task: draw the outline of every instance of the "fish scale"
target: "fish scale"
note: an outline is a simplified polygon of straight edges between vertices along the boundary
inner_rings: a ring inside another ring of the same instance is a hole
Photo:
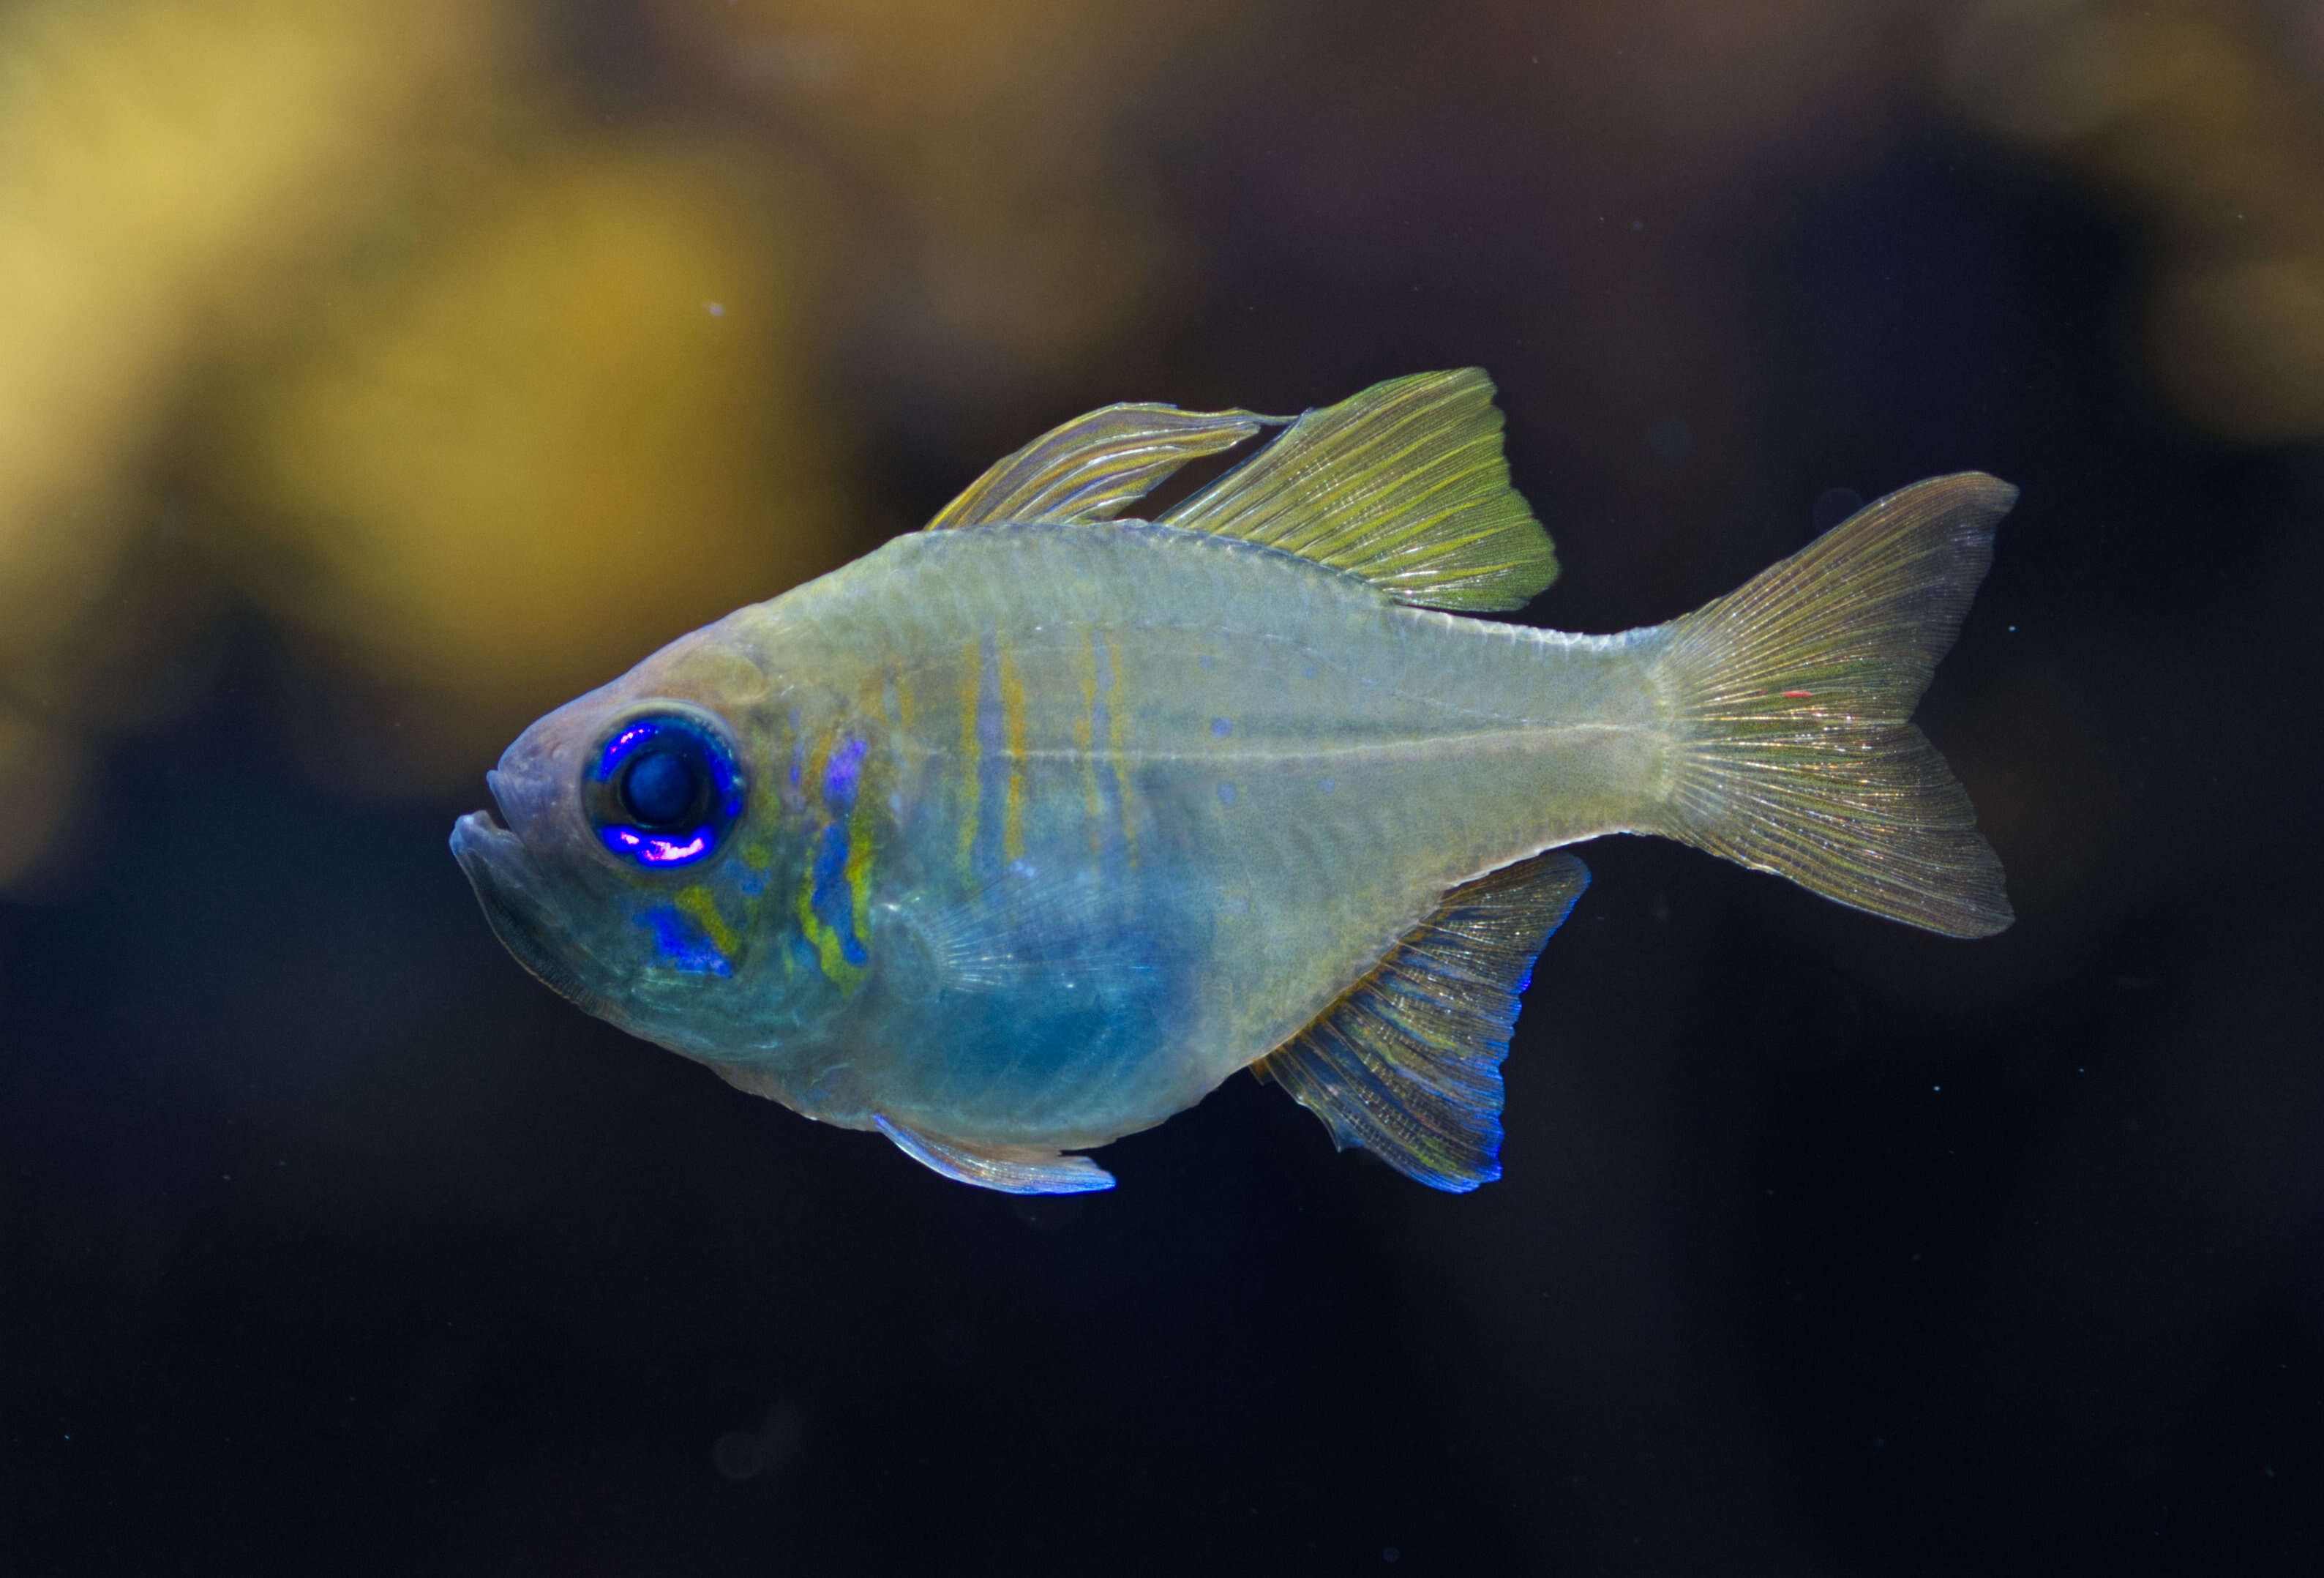
[[[1194,1096],[1296,1032],[1432,909],[1445,888],[1539,849],[1632,826],[1665,740],[1625,638],[1581,638],[1465,621],[1383,602],[1365,583],[1283,554],[1168,527],[1098,523],[1068,529],[1012,524],[900,539],[825,581],[771,627],[751,634],[770,669],[835,676],[884,663],[915,698],[913,729],[846,714],[828,725],[842,734],[884,726],[902,801],[881,843],[898,853],[874,883],[874,913],[907,914],[906,895],[970,908],[1010,863],[997,832],[1012,795],[1029,808],[1018,856],[1043,881],[1093,882],[1096,910],[1113,918],[1172,914],[1180,935],[1156,946],[1200,957],[1201,968],[1154,967],[1184,980],[1156,1034],[1129,1056],[1157,1062],[1176,1087]],[[1157,1081],[1109,1049],[1086,1108],[1064,1116],[1055,1058],[963,1046],[957,1034],[932,1050],[922,1037],[862,1056],[894,1061],[881,1084],[890,1107],[921,1117],[943,1104],[954,1134],[1004,1130],[1038,1107],[1088,1144],[1127,1115],[1109,1100],[1143,1101]],[[1117,654],[1113,709],[1129,721],[1099,749],[1085,672],[1093,641]],[[1020,1071],[963,1110],[951,1071],[1003,1063]],[[1074,1015],[1047,1027],[1036,1008],[1015,1018],[1012,1040],[1080,1032]],[[1084,781],[1093,765],[1124,786],[1093,822]],[[999,673],[1016,673],[1019,706],[1006,705]],[[945,854],[966,847],[975,859],[947,870]],[[1087,946],[1111,954],[1115,937],[1102,932]]]

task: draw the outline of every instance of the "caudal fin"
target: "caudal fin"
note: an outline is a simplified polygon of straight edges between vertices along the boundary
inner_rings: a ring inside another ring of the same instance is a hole
[[[2013,920],[1997,858],[1978,833],[1969,798],[1910,717],[1937,661],[1951,645],[1991,558],[1993,531],[2017,495],[2015,487],[1976,472],[1929,479],[1879,500],[1729,595],[1664,627],[1663,669],[1682,734],[1661,832],[1748,866],[1783,875],[1841,903],[1948,935],[1976,937],[2002,930]]]

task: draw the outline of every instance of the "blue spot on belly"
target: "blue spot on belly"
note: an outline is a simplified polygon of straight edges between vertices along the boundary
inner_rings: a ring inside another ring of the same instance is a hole
[[[1334,792],[1336,787],[1335,779],[1329,777],[1325,777],[1321,780],[1320,787],[1323,793],[1329,794]]]
[[[1236,802],[1237,789],[1235,785],[1230,782],[1222,782],[1217,787],[1216,793],[1222,804],[1231,806]]]
[[[1211,731],[1214,736],[1224,738],[1231,734],[1233,725],[1231,720],[1223,716],[1213,718],[1211,724]]]

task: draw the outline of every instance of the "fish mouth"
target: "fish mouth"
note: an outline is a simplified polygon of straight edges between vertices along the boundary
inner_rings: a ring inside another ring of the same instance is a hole
[[[582,950],[558,909],[543,892],[535,864],[521,839],[488,811],[476,811],[458,817],[449,841],[452,854],[468,879],[493,932],[528,972],[584,1010],[606,1018],[604,1000],[585,984],[569,959]],[[486,775],[498,801],[497,774]]]

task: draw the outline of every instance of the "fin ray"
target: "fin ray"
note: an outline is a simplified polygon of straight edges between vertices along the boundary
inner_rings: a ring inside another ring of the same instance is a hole
[[[1061,425],[1001,459],[927,522],[927,530],[954,529],[1008,521],[1074,524],[1111,519],[1190,460],[1224,450],[1289,419],[1269,418],[1238,410],[1217,412],[1187,412],[1164,403],[1118,403],[1090,412]]]
[[[1268,447],[1160,516],[1159,522],[1261,543],[1359,575],[1402,603],[1454,611],[1489,612],[1519,608],[1554,579],[1558,568],[1550,540],[1510,484],[1501,446],[1502,415],[1492,401],[1494,384],[1480,368],[1416,374],[1383,383],[1328,408],[1308,411]]]
[[[1011,1194],[1065,1194],[1098,1191],[1114,1187],[1116,1179],[1089,1158],[1033,1147],[982,1147],[927,1134],[876,1113],[873,1120],[881,1132],[907,1155],[945,1177],[979,1187]]]
[[[1436,911],[1391,949],[1370,973],[1300,1034],[1252,1066],[1258,1076],[1281,1086],[1323,1121],[1339,1149],[1367,1148],[1411,1177],[1439,1189],[1462,1193],[1499,1177],[1501,1065],[1536,958],[1588,885],[1588,870],[1572,855],[1554,854],[1522,861],[1451,891]]]
[[[922,896],[881,906],[881,921],[906,928],[927,950],[929,967],[944,985],[974,992],[1031,990],[1061,975],[1093,980],[1152,974],[1152,940],[1130,926],[1109,905],[1106,887],[1094,872],[1076,869],[1055,874],[1020,859],[957,900],[937,903]]]
[[[1975,472],[1928,479],[1878,500],[1739,589],[1658,630],[1663,668],[1686,740],[1678,752],[1667,811],[1654,829],[1757,869],[1775,872],[1844,904],[1950,936],[1979,937],[2003,930],[2013,919],[1997,857],[1980,835],[1967,795],[1910,717],[1935,664],[1950,647],[1991,559],[1994,531],[2017,495],[2010,484]]]

